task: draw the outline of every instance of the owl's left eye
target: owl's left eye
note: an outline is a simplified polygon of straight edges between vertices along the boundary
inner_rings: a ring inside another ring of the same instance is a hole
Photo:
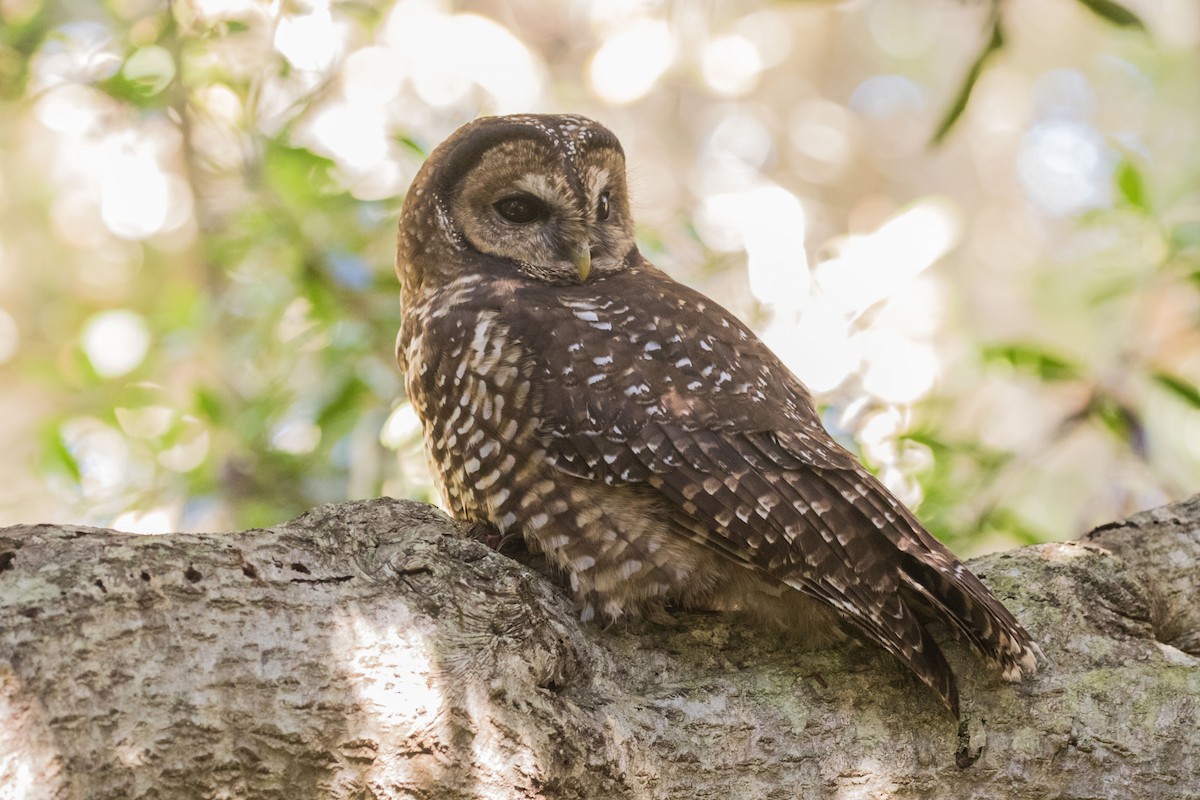
[[[544,203],[531,195],[522,194],[506,197],[496,202],[493,206],[499,215],[506,221],[516,224],[527,224],[547,216],[547,209]]]
[[[606,191],[599,196],[596,216],[598,221],[604,221],[609,217],[610,211],[610,193]]]

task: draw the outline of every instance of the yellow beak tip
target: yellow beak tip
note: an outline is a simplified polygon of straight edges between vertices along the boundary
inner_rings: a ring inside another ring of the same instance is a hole
[[[585,281],[589,276],[591,268],[591,262],[590,253],[585,251],[577,257],[575,262],[580,280]]]

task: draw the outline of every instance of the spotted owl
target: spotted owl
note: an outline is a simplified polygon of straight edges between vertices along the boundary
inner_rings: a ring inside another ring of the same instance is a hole
[[[660,611],[664,607],[742,610],[774,627],[808,638],[843,629],[875,643],[901,661],[958,715],[955,677],[922,621],[941,620],[1011,682],[1035,673],[1037,646],[1013,616],[890,492],[822,428],[808,390],[748,327],[711,299],[675,281],[644,259],[636,246],[621,145],[609,129],[571,114],[480,118],[461,128],[435,149],[418,173],[403,204],[396,267],[402,286],[402,324],[396,345],[409,399],[421,420],[428,457],[439,492],[456,518],[520,536],[566,575],[586,620]]]

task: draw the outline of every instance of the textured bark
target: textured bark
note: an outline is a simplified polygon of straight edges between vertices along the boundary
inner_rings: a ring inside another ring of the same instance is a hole
[[[140,536],[86,528],[21,526],[0,530],[0,797],[41,798],[822,798],[1199,798],[1200,775],[1200,503],[1199,498],[1097,530],[1078,542],[1041,545],[974,560],[972,567],[1038,638],[1050,661],[1035,680],[1015,687],[995,681],[962,646],[945,644],[962,686],[964,721],[956,727],[932,695],[882,652],[855,644],[811,653],[721,615],[679,614],[667,621],[603,628],[580,624],[559,588],[536,573],[468,538],[431,506],[386,499],[319,508],[278,528],[230,534]]]

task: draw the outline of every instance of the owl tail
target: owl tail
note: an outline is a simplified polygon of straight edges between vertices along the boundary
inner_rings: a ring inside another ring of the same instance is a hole
[[[918,598],[918,603],[931,609],[971,646],[973,650],[1010,682],[1018,682],[1037,673],[1040,649],[1016,619],[990,592],[975,575],[959,562],[954,561],[947,572],[915,559],[907,559],[901,572],[910,592]]]
[[[880,529],[898,550],[902,596],[908,601],[899,603],[926,611],[944,623],[1007,681],[1018,682],[1037,673],[1041,651],[1025,629],[979,579],[943,545],[927,532],[917,519],[871,475],[863,470],[852,474],[825,475],[832,484],[844,483],[841,489],[846,492],[855,480],[866,480],[879,491],[867,493],[862,501],[891,522]],[[949,668],[926,631],[918,624],[922,635],[919,659],[897,653],[923,681],[939,692],[947,706],[957,714],[957,695]],[[916,632],[910,632],[904,638],[912,644]]]
[[[936,692],[943,703],[956,719],[960,718],[958,690],[953,672],[940,649],[924,626],[901,596],[897,594],[889,597],[882,612],[888,619],[887,630],[875,630],[870,627],[864,627],[864,631],[873,639],[891,653],[915,674],[919,680]],[[862,620],[853,620],[860,625]]]

